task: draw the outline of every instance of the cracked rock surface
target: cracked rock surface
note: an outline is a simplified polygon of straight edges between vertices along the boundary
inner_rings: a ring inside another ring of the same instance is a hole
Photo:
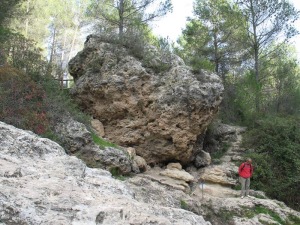
[[[102,41],[99,37],[92,35],[85,43],[84,49],[75,56],[69,63],[69,71],[75,80],[75,86],[72,90],[72,94],[84,110],[103,123],[105,137],[123,147],[134,147],[139,155],[143,157],[149,165],[173,161],[177,161],[184,165],[192,162],[201,150],[194,147],[200,136],[204,134],[207,127],[217,112],[222,99],[223,87],[221,80],[216,74],[204,72],[195,73],[178,57],[174,55],[170,58],[169,69],[158,72],[151,67],[151,63],[146,65],[143,61],[129,54],[127,49]],[[158,62],[163,61],[160,54],[157,50],[152,58],[151,62]]]
[[[1,224],[14,224],[23,225],[27,224],[64,225],[94,225],[98,224],[113,225],[153,224],[168,225],[202,225],[211,223],[205,221],[203,217],[179,208],[165,207],[154,204],[149,204],[136,200],[134,192],[119,180],[114,179],[108,171],[88,168],[82,161],[73,156],[68,156],[62,147],[48,139],[41,138],[30,132],[21,130],[9,125],[0,122],[0,218]]]

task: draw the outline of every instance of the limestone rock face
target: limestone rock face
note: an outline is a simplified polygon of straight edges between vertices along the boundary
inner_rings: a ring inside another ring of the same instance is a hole
[[[113,179],[110,173],[104,170],[88,168],[82,161],[73,156],[66,155],[64,149],[57,144],[47,139],[40,138],[31,132],[20,130],[0,122],[0,213],[1,224],[13,224],[76,225],[98,225],[102,224],[121,225],[155,224],[159,225],[210,225],[202,217],[191,212],[179,208],[165,207],[136,200],[133,191],[120,181]]]
[[[233,186],[236,185],[237,180],[236,177],[236,172],[238,169],[238,167],[227,164],[224,164],[220,165],[216,165],[207,167],[203,169],[203,173],[201,177],[201,178],[207,182],[215,183],[223,185]]]
[[[222,225],[226,224],[239,225],[249,225],[278,224],[278,217],[282,220],[282,224],[299,224],[290,219],[294,217],[296,221],[299,221],[300,213],[287,207],[284,203],[266,198],[265,199],[252,197],[241,199],[239,196],[240,191],[227,188],[221,189],[217,196],[210,193],[211,186],[204,185],[204,190],[197,185],[189,194],[185,194],[178,186],[177,180],[166,180],[161,177],[143,173],[136,176],[126,181],[126,183],[135,193],[136,199],[143,202],[168,207],[184,207],[188,210],[195,212],[197,214],[202,215],[210,221],[212,225]],[[265,213],[256,212],[257,208],[264,209]]]
[[[189,182],[194,180],[194,177],[185,171],[184,170],[172,169],[166,169],[159,174],[170,177],[175,179],[182,180],[186,182]]]
[[[94,118],[91,122],[92,127],[95,129],[98,135],[98,136],[103,137],[105,136],[105,131],[103,125],[99,120],[95,119]]]
[[[205,184],[203,189],[198,185],[189,192],[187,182],[161,175],[162,168],[155,167],[150,170],[132,177],[128,177],[124,182],[112,178],[110,172],[100,169],[92,169],[88,167],[80,160],[73,156],[68,156],[59,145],[47,139],[41,138],[31,132],[21,130],[0,122],[0,224],[16,224],[20,225],[27,224],[60,225],[151,225],[218,225],[231,224],[236,225],[245,224],[275,224],[278,219],[282,220],[282,224],[296,224],[300,217],[300,213],[287,207],[284,203],[274,200],[251,197],[243,199],[239,198],[239,191],[223,187],[216,196],[215,192],[211,195],[212,186]],[[177,163],[168,164],[168,170],[180,170],[183,168]],[[257,207],[264,210],[257,211]]]
[[[223,87],[220,79],[217,75],[204,72],[194,73],[177,57],[173,55],[170,59],[170,68],[162,72],[155,72],[151,65],[162,61],[157,50],[147,65],[129,54],[127,50],[101,41],[100,37],[90,36],[86,42],[83,51],[79,52],[69,63],[69,71],[76,81],[72,93],[84,110],[103,123],[106,137],[114,141],[121,146],[134,147],[138,155],[142,156],[149,165],[163,162],[177,161],[184,165],[192,161],[199,149],[195,149],[194,145],[200,135],[204,133],[208,125],[217,111],[222,99]]]
[[[195,159],[194,165],[198,168],[200,167],[204,167],[210,165],[211,163],[211,158],[210,154],[202,150],[197,154],[197,155]]]
[[[79,158],[83,160],[88,166],[93,167],[100,168],[108,170],[112,169],[116,169],[122,174],[129,174],[132,170],[132,161],[125,149],[119,148],[119,149],[111,147],[101,146],[96,145],[92,139],[92,135],[87,129],[85,125],[72,119],[71,117],[67,117],[69,118],[64,118],[62,123],[57,124],[55,128],[57,133],[62,137],[66,147],[65,151],[69,154],[75,155]]]

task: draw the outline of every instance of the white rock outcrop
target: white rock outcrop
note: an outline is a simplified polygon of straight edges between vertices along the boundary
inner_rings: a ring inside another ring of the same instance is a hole
[[[82,161],[73,156],[68,156],[63,148],[48,139],[41,138],[29,131],[24,131],[0,122],[0,224],[11,224],[76,225],[130,225],[152,224],[161,225],[207,225],[211,223],[205,221],[203,217],[179,208],[164,207],[154,204],[140,202],[135,199],[135,193],[120,181],[113,179],[110,173],[104,170],[88,168]]]
[[[115,170],[122,174],[129,174],[132,170],[132,161],[128,154],[127,150],[123,148],[119,147],[102,146],[98,144],[95,144],[91,133],[84,124],[77,121],[70,117],[65,117],[61,122],[56,125],[55,130],[58,135],[62,140],[64,144],[64,148],[67,153],[76,156],[84,161],[87,166],[94,168],[99,168],[110,171]]]

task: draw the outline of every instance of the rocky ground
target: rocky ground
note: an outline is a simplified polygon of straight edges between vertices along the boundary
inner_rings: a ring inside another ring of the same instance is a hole
[[[135,193],[125,184],[118,180],[113,178],[109,172],[101,169],[93,169],[86,166],[84,162],[73,156],[67,155],[62,147],[48,139],[41,138],[31,132],[21,130],[0,122],[0,225],[35,225],[39,224],[48,225],[142,225],[209,225],[210,223],[204,220],[202,216],[178,207],[169,207],[156,204],[149,204],[138,200]]]
[[[230,127],[234,128],[234,132],[231,136],[230,146],[224,155],[220,159],[218,164],[213,164],[200,169],[190,168],[183,170],[181,165],[177,163],[171,163],[165,168],[156,167],[152,168],[148,168],[146,172],[137,175],[135,176],[149,179],[171,187],[177,189],[197,195],[200,193],[204,195],[223,198],[239,196],[239,192],[231,188],[237,184],[237,173],[238,169],[237,162],[242,160],[242,157],[244,149],[240,147],[242,139],[242,134],[245,129],[241,127]],[[173,170],[173,174],[169,173]]]
[[[230,146],[227,152],[221,157],[220,161],[217,165],[213,165],[200,169],[187,169],[197,182],[189,182],[190,186],[179,177],[174,176],[170,177],[164,173],[165,169],[156,167],[127,180],[126,182],[136,194],[136,198],[140,201],[171,207],[177,207],[184,208],[202,216],[213,224],[218,225],[228,224],[245,225],[276,224],[297,224],[300,219],[300,213],[291,209],[281,202],[267,198],[262,191],[250,190],[251,197],[240,199],[240,191],[233,189],[237,182],[237,162],[240,162],[243,158],[244,149],[240,147],[242,139],[242,133],[246,130],[241,127],[229,127],[235,131],[231,132],[229,140]],[[182,168],[171,168],[175,171],[181,170],[183,172]]]
[[[84,162],[73,156],[67,155],[62,147],[47,139],[40,138],[31,132],[20,130],[0,122],[0,225],[26,224],[65,225],[96,225],[100,224],[114,225],[205,225],[234,224],[238,225],[263,224],[295,224],[300,218],[300,213],[289,208],[283,203],[263,197],[256,192],[251,193],[254,197],[242,199],[238,197],[239,192],[230,188],[229,184],[233,183],[233,178],[228,175],[226,179],[219,179],[223,175],[236,170],[234,163],[228,158],[231,154],[231,159],[236,157],[232,152],[238,151],[238,144],[240,140],[238,129],[236,131],[237,136],[232,147],[222,159],[222,163],[203,169],[183,169],[179,163],[170,164],[165,168],[154,167],[143,173],[127,178],[123,181],[113,178],[107,170],[86,167]],[[208,174],[214,175],[221,183],[206,180],[202,189],[198,182],[192,182],[197,178],[204,178]]]

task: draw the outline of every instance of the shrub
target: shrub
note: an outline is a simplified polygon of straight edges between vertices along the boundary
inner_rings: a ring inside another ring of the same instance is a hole
[[[59,83],[54,81],[53,77],[44,75],[48,64],[42,57],[41,52],[32,41],[26,39],[21,35],[4,29],[0,27],[0,46],[1,50],[0,61],[0,120],[13,125],[22,129],[26,129],[31,130],[36,133],[43,136],[59,139],[53,129],[56,123],[60,122],[64,115],[71,115],[81,122],[86,121],[83,115],[72,101],[69,95],[60,89]],[[13,42],[13,48],[11,47]]]
[[[230,143],[225,142],[221,143],[224,144],[220,147],[222,148],[217,151],[215,151],[211,153],[211,157],[214,162],[214,163],[221,159],[225,154],[231,146]]]
[[[126,177],[122,175],[120,169],[117,167],[113,167],[109,169],[110,172],[114,178],[122,181],[126,180]]]
[[[255,151],[248,154],[253,160],[255,170],[253,178],[252,187],[262,190],[269,196],[285,202],[289,206],[299,210],[300,195],[298,190],[300,186],[300,139],[300,129],[299,118],[292,117],[288,118],[272,117],[257,121],[257,126],[248,132],[245,138],[244,145],[247,147],[255,149]]]
[[[107,141],[99,137],[94,133],[92,131],[92,137],[94,142],[98,145],[103,148],[108,147],[118,148],[119,147],[115,144]]]
[[[21,72],[15,69],[8,67],[4,67],[0,69],[0,95],[1,93],[0,101],[1,102],[0,109],[0,120],[10,124],[14,125],[23,129],[31,130],[38,134],[42,134],[46,132],[49,126],[49,122],[46,111],[46,106],[43,101],[46,96],[46,94],[41,85],[37,84],[27,76]]]
[[[55,134],[54,128],[58,122],[62,122],[62,118],[67,115],[70,115],[77,120],[86,124],[88,124],[88,117],[81,112],[73,102],[70,96],[64,91],[60,89],[59,83],[55,81],[52,77],[42,76],[36,73],[32,76],[12,67],[6,66],[0,68],[0,120],[7,123],[26,130],[30,130],[41,136],[47,137],[63,145],[58,135]]]
[[[171,62],[173,56],[171,52],[171,47],[166,39],[151,40],[151,38],[148,30],[133,29],[126,32],[120,37],[114,33],[108,33],[110,32],[99,34],[97,37],[103,42],[110,43],[113,45],[108,47],[117,57],[117,60],[121,60],[124,56],[124,53],[129,54],[140,60],[143,64],[144,67],[151,68],[154,72],[158,73],[168,71],[171,67]],[[91,62],[91,66],[95,71],[99,70],[99,62]],[[126,52],[122,51],[126,49]]]
[[[187,210],[188,209],[188,205],[184,200],[180,200],[180,207],[183,209]]]

